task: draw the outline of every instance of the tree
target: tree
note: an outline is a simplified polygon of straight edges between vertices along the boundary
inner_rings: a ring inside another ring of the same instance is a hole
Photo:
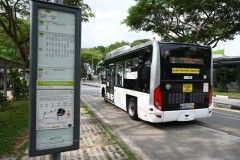
[[[21,0],[23,1],[15,0],[1,0],[0,3],[0,25],[1,29],[5,35],[9,38],[16,49],[17,52],[20,56],[23,62],[28,66],[29,61],[28,59],[29,47],[28,42],[29,44],[29,20],[26,19],[29,17],[29,5],[28,0]]]
[[[108,53],[116,49],[125,45],[130,45],[130,43],[126,41],[122,41],[120,42],[116,42],[108,46],[107,47],[106,52],[104,56],[105,57],[107,53]]]
[[[137,2],[135,6],[130,7],[128,11],[128,16],[122,22],[131,28],[131,30],[135,30],[139,31],[141,30],[154,32],[160,35],[164,41],[188,42],[193,43],[207,45],[211,45],[215,47],[219,41],[223,41],[230,40],[234,39],[234,36],[240,33],[240,5],[239,0],[190,0],[192,1],[186,0],[134,0]]]
[[[29,42],[30,36],[29,34],[30,30],[29,25],[30,27],[29,17],[30,13],[29,12],[29,0],[0,0],[0,28],[4,33],[11,41],[20,57],[27,67],[29,66]],[[83,0],[64,0],[64,4],[75,6],[79,6],[82,10],[82,21],[88,21],[89,18],[94,16],[94,15],[91,11],[90,7],[87,4],[83,3]]]
[[[150,41],[150,39],[138,39],[140,40],[136,40],[131,43],[131,47],[136,46],[143,43]]]
[[[1,28],[0,29],[0,38],[1,36],[0,41],[0,57],[1,57],[12,60],[16,62],[20,62],[21,64],[21,58],[19,54],[15,54],[17,53],[14,45],[9,37],[4,34]]]
[[[93,48],[88,49],[84,48],[81,51],[81,72],[83,77],[86,78],[86,74],[89,67],[91,67],[92,70],[95,70],[97,63],[103,59],[103,55],[97,50]],[[90,65],[87,65],[88,64]]]

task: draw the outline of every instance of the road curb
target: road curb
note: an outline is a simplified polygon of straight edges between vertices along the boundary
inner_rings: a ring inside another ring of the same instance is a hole
[[[240,110],[240,106],[228,104],[222,103],[218,103],[214,102],[214,105],[218,105],[216,106],[223,108],[227,108],[236,110]]]
[[[90,84],[80,84],[83,85],[94,87],[100,88],[101,87],[96,85]]]

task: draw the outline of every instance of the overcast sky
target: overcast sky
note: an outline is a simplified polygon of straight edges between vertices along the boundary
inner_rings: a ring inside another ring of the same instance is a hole
[[[90,18],[88,23],[82,23],[82,48],[90,48],[102,45],[107,46],[118,41],[126,41],[131,42],[135,40],[146,38],[151,39],[156,36],[157,40],[161,39],[157,35],[150,32],[140,32],[128,31],[131,29],[124,24],[120,24],[123,19],[126,18],[128,9],[131,6],[135,5],[135,0],[84,0],[84,2],[88,4],[94,13],[95,14],[95,18]],[[225,49],[225,56],[240,56],[240,36],[236,36],[236,39],[233,41],[224,42],[220,42],[218,46],[212,50]]]

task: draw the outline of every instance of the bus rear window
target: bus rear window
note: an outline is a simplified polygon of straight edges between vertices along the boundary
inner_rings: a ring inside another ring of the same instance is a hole
[[[186,44],[165,44],[167,45],[161,47],[161,79],[164,80],[184,80],[188,79],[197,80],[205,80],[210,79],[211,57],[211,48],[202,46]]]
[[[194,64],[203,65],[204,63],[204,59],[202,58],[195,58],[181,57],[177,57],[173,56],[175,57],[169,57],[169,60],[171,64]]]

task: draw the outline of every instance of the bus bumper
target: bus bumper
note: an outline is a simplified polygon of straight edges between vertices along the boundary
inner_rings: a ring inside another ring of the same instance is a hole
[[[174,111],[170,111],[164,112],[164,115],[163,122],[178,121],[190,121],[200,118],[206,118],[211,116],[212,114],[212,107],[210,108],[200,109],[192,110],[188,110]]]
[[[148,118],[144,117],[143,120],[148,121],[154,123],[168,122],[175,121],[191,121],[200,118],[204,118],[211,117],[213,110],[213,105],[208,108],[200,109],[190,110],[186,110],[168,111],[163,111],[165,112],[160,111],[156,111],[149,114]]]

